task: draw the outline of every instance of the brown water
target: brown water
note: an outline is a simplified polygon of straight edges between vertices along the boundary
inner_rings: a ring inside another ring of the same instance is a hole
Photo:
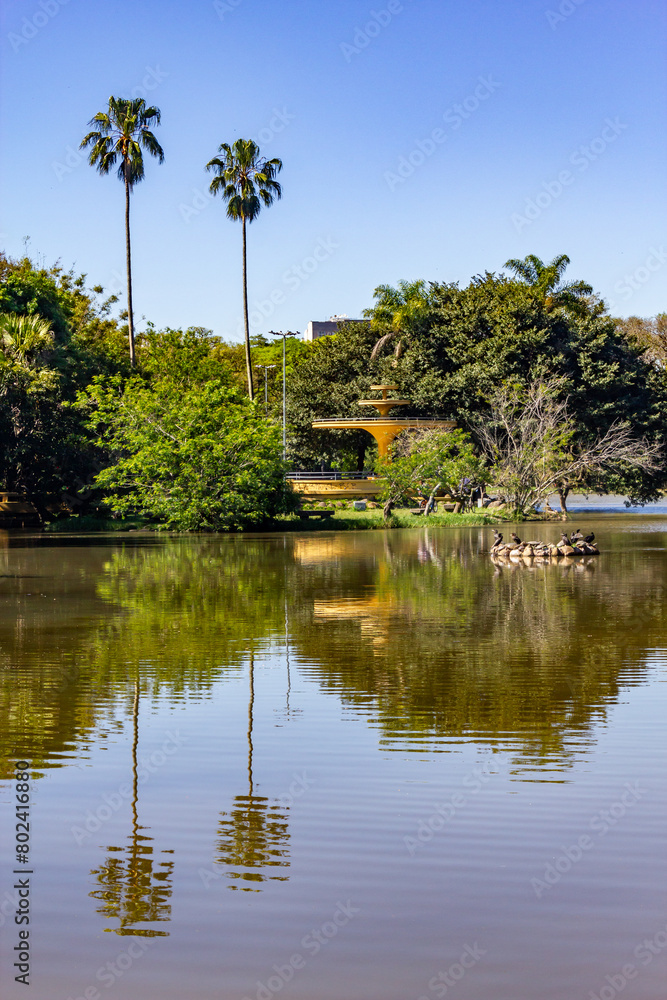
[[[0,645],[2,880],[0,890],[3,1000],[95,1000],[107,996],[121,1000],[437,1000],[614,1000],[665,1000],[667,978],[665,713],[667,518],[661,515],[581,516],[581,528],[595,529],[603,555],[584,563],[498,567],[484,553],[491,531],[476,529],[228,537],[6,538],[0,553]],[[22,758],[31,762],[29,868],[16,861],[14,763]],[[14,879],[27,879],[29,870],[30,989],[17,982]],[[543,536],[557,538],[561,527],[541,528]]]

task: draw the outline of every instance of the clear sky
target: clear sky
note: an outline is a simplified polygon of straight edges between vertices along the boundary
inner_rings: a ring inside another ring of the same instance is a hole
[[[249,226],[249,286],[253,331],[304,330],[308,321],[338,314],[358,317],[378,284],[418,278],[465,283],[476,273],[501,270],[506,259],[534,253],[546,260],[565,251],[572,261],[568,276],[588,280],[618,315],[650,315],[667,310],[667,247],[665,189],[667,91],[664,50],[667,16],[660,0],[188,0],[4,0],[2,30],[2,245],[10,255],[20,255],[27,235],[31,254],[49,265],[57,259],[124,297],[124,191],[116,176],[100,177],[77,151],[89,120],[113,96],[144,96],[163,112],[157,135],[166,152],[163,166],[151,159],[131,199],[136,325],[205,326],[229,340],[242,339],[241,227],[226,219],[222,200],[206,196],[211,176],[203,169],[221,142],[253,137],[264,155],[283,159],[283,197]]]

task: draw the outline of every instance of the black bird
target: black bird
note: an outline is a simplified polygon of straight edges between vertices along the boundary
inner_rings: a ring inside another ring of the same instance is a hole
[[[571,544],[574,545],[578,542],[584,540],[584,536],[578,528],[571,535]]]
[[[567,534],[564,531],[561,536],[561,541],[556,545],[563,555],[572,555],[575,551],[575,546],[571,545],[570,541]]]
[[[521,540],[519,537],[515,532],[511,532],[511,536],[512,540],[515,544],[519,545],[521,544]]]
[[[595,538],[595,534],[593,532],[583,538],[583,540],[587,544],[591,544],[593,543]]]

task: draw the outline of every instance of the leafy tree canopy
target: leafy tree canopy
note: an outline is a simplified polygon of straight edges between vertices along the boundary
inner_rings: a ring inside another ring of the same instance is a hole
[[[77,488],[92,481],[96,462],[80,415],[73,405],[77,391],[87,385],[94,374],[123,372],[127,368],[122,333],[110,314],[116,296],[103,299],[103,287],[86,288],[86,276],[66,271],[59,263],[47,268],[35,264],[26,256],[16,261],[0,253],[0,488],[29,494],[42,513],[65,492],[76,499]]]
[[[342,325],[337,334],[317,339],[289,377],[287,395],[289,433],[288,448],[292,464],[298,468],[316,468],[322,465],[346,469],[367,468],[374,451],[369,435],[361,430],[313,431],[312,419],[339,416],[368,417],[368,412],[356,404],[360,398],[368,398],[371,384],[381,379],[387,363],[382,360],[369,361],[378,334],[365,323]],[[369,462],[366,462],[366,452],[370,447]]]
[[[562,284],[565,257],[545,266],[538,258],[527,258],[525,272],[519,278],[489,273],[475,277],[467,287],[431,282],[428,288],[402,282],[393,297],[384,285],[377,303],[383,316],[391,301],[404,302],[410,287],[421,300],[401,357],[390,359],[382,346],[371,361],[372,349],[378,344],[377,329],[351,325],[315,343],[312,355],[296,370],[289,387],[294,462],[302,468],[312,468],[323,456],[330,462],[352,443],[340,432],[314,432],[309,426],[313,418],[360,413],[354,405],[372,383],[384,379],[399,384],[402,397],[412,399],[412,407],[401,411],[407,415],[450,417],[469,430],[490,413],[490,402],[497,390],[507,382],[526,387],[557,378],[578,438],[583,446],[604,435],[615,422],[630,426],[635,435],[662,446],[667,439],[667,386],[663,367],[646,355],[644,347],[626,337],[583,281]],[[634,470],[606,477],[605,488],[630,495],[639,501],[654,497],[665,481],[664,472]]]
[[[191,327],[185,331],[168,328],[159,332],[149,323],[148,330],[138,339],[137,356],[141,375],[148,383],[165,379],[182,387],[192,386],[215,380],[228,385],[233,379],[233,373],[226,352],[221,349],[221,343],[209,330],[199,327]]]
[[[387,481],[381,498],[394,503],[405,500],[419,488],[424,495],[446,494],[457,500],[462,500],[462,487],[467,482],[480,483],[486,479],[486,463],[476,455],[472,439],[461,429],[450,431],[433,429],[418,433],[406,432],[398,438],[390,450],[390,460],[378,460],[377,470]]]
[[[112,509],[121,514],[140,513],[172,528],[183,530],[223,530],[247,528],[294,508],[296,501],[284,479],[280,429],[262,418],[253,404],[237,390],[226,387],[220,379],[186,387],[166,377],[150,384],[138,376],[123,382],[120,378],[96,379],[87,394],[92,410],[89,426],[115,456],[113,463],[96,477]]]

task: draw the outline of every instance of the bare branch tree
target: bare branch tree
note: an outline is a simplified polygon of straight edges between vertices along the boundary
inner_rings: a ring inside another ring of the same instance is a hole
[[[491,464],[494,484],[518,513],[545,500],[551,494],[558,491],[564,512],[567,494],[573,486],[603,492],[603,479],[628,467],[646,472],[655,472],[664,466],[664,456],[660,446],[635,436],[629,424],[614,422],[606,432],[590,442],[584,443],[579,439],[575,422],[569,412],[567,398],[562,398],[563,380],[554,379],[523,389],[509,383],[500,388],[491,401],[492,412],[489,420],[476,425],[475,435],[485,457]]]

